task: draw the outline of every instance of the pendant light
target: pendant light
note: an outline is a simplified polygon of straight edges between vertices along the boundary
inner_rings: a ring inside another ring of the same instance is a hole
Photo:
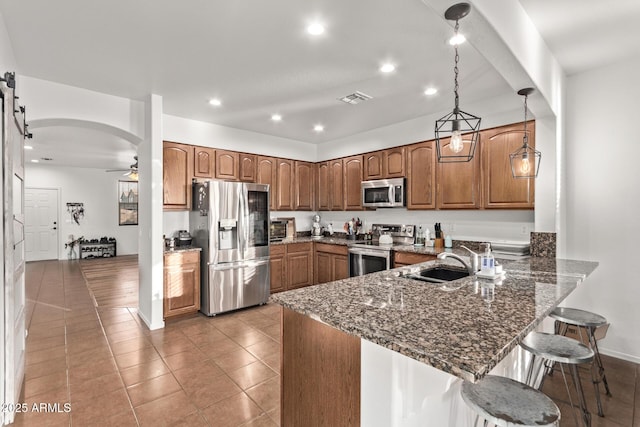
[[[461,38],[458,34],[459,26],[459,20],[466,16],[470,10],[470,3],[459,3],[448,8],[444,15],[447,20],[455,21],[455,35],[451,42],[454,46],[455,54],[454,79],[454,87],[455,105],[453,111],[435,122],[436,147],[438,162],[444,163],[451,162],[467,162],[473,159],[479,137],[479,133],[481,118],[460,110],[459,103],[458,64],[459,60],[458,47]],[[449,142],[445,138],[450,138]]]
[[[536,178],[538,174],[541,158],[541,152],[529,146],[528,142],[527,119],[528,108],[527,107],[527,100],[529,95],[534,92],[534,88],[525,88],[518,91],[518,95],[524,96],[524,128],[523,145],[517,150],[509,155],[512,174],[513,178],[527,179]]]

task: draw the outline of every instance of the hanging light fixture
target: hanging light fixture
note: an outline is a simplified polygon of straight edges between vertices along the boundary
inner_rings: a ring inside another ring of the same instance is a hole
[[[449,162],[467,162],[473,159],[479,137],[479,133],[481,118],[460,110],[459,105],[458,63],[459,61],[458,46],[463,39],[458,33],[459,27],[459,20],[466,16],[470,10],[470,3],[459,3],[448,8],[444,15],[447,20],[455,21],[455,33],[450,43],[454,45],[455,55],[454,78],[454,87],[455,105],[453,111],[435,122],[436,147],[438,162],[444,163]],[[446,138],[451,138],[447,144]]]
[[[534,88],[525,88],[518,91],[518,95],[524,96],[524,128],[523,145],[517,150],[509,155],[512,172],[512,177],[525,179],[536,178],[538,174],[541,158],[541,152],[529,146],[528,142],[527,119],[528,108],[527,107],[527,100],[529,95],[534,92]]]

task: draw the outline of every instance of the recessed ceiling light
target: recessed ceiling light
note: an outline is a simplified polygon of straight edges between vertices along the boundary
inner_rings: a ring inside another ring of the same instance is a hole
[[[325,28],[322,24],[318,22],[314,22],[307,26],[307,32],[311,35],[320,35],[324,33],[325,29]]]
[[[33,148],[33,146],[27,145],[26,144],[23,148],[26,150],[32,150]]]
[[[314,126],[313,130],[316,132],[323,132],[324,130],[324,126],[320,124],[318,124]]]
[[[465,42],[466,40],[465,36],[462,34],[458,33],[449,39],[449,44],[452,45],[459,45]]]
[[[271,120],[277,122],[281,121],[282,120],[282,116],[278,114],[274,114],[271,116]]]
[[[390,73],[394,71],[395,69],[395,65],[391,63],[386,63],[382,65],[379,70],[384,73]]]
[[[32,159],[31,162],[35,163],[39,163],[39,160],[37,159]]]
[[[438,91],[437,89],[433,87],[428,87],[424,92],[425,95],[430,96],[435,95]]]
[[[209,103],[210,105],[215,106],[221,106],[221,101],[219,99],[215,98],[214,98],[209,101]]]

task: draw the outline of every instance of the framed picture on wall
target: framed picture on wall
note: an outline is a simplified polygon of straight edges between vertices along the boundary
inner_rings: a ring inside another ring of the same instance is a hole
[[[138,181],[118,181],[118,195],[119,217],[119,226],[128,225],[138,225]]]

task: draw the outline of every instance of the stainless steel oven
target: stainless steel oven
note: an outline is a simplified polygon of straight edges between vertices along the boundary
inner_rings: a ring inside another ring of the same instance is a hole
[[[391,268],[391,257],[392,251],[390,247],[386,248],[378,246],[362,244],[355,244],[349,247],[349,273],[350,277],[360,276],[375,272],[387,270]]]

